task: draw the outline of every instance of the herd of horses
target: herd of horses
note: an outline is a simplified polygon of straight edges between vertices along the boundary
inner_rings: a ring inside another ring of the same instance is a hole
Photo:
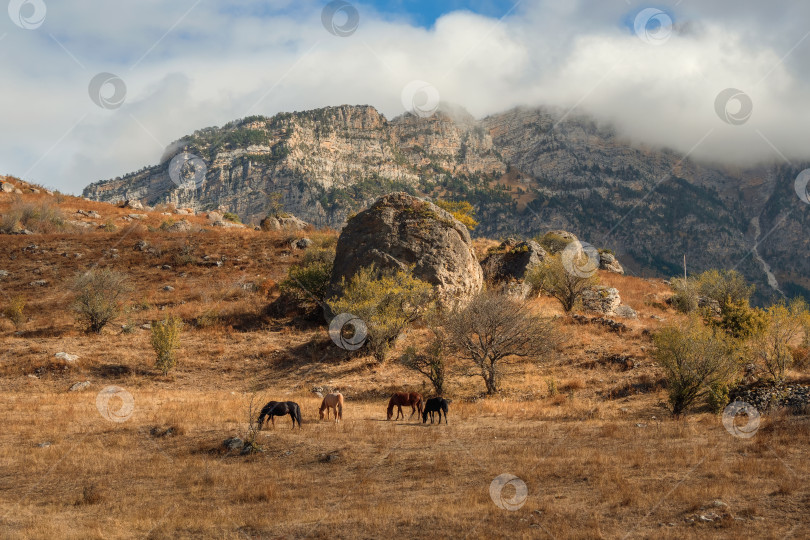
[[[424,400],[420,394],[413,392],[400,392],[392,395],[389,401],[387,409],[387,420],[391,420],[394,415],[394,407],[397,407],[397,414],[395,420],[406,419],[401,407],[410,406],[412,410],[409,420],[418,412],[422,419],[423,424],[427,422],[428,414],[432,425],[434,421],[434,415],[438,412],[438,423],[441,424],[443,414],[446,425],[449,401],[441,397],[435,397]],[[302,416],[300,407],[297,403],[290,401],[283,402],[269,401],[261,410],[258,420],[258,429],[262,429],[268,419],[275,428],[274,417],[290,416],[293,430],[297,424],[300,429]],[[324,397],[319,410],[320,421],[325,418],[330,421],[332,411],[335,422],[339,422],[343,417],[344,397],[340,392],[328,394]]]

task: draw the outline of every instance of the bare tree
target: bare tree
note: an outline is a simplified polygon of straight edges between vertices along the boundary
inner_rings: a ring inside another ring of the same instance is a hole
[[[100,333],[104,326],[117,317],[120,312],[125,295],[130,291],[130,287],[127,283],[128,279],[126,275],[110,269],[91,269],[86,272],[78,274],[70,285],[76,296],[72,307],[76,314],[78,320],[83,323],[88,333]]]
[[[551,321],[532,314],[525,303],[504,295],[487,292],[477,294],[466,307],[454,311],[447,316],[446,325],[447,333],[459,356],[472,362],[477,368],[486,385],[487,394],[491,395],[499,391],[501,379],[503,375],[502,364],[511,357],[532,358],[538,360],[545,358],[559,343],[559,335]]]
[[[526,277],[526,281],[532,288],[534,292],[544,292],[560,301],[565,312],[570,312],[585,290],[593,287],[599,283],[598,278],[595,273],[573,271],[568,268],[560,255],[554,255],[544,263],[530,270]]]

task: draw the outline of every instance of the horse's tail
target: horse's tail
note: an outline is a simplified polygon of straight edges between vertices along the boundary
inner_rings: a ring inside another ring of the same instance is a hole
[[[297,420],[299,428],[301,427],[301,423],[302,417],[300,409],[300,407],[296,403],[294,412],[295,414],[295,420]]]
[[[339,419],[342,420],[342,413],[343,409],[344,399],[343,395],[339,393],[338,396],[337,410]]]

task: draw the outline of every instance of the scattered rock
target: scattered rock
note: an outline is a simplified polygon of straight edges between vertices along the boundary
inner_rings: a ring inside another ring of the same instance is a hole
[[[166,229],[167,232],[188,232],[192,231],[193,227],[191,223],[184,219],[179,221],[168,226]]]
[[[162,265],[161,268],[163,270],[170,271],[172,270],[172,266],[165,264],[167,265]]]
[[[237,437],[227,438],[223,443],[223,447],[229,451],[233,451],[240,450],[244,448],[244,442],[241,438]]]
[[[126,216],[133,220],[144,220],[148,218],[149,217],[145,214],[138,214],[132,213],[134,214],[129,214]]]
[[[35,287],[43,287],[48,285],[48,281],[46,280],[37,280],[29,283],[30,286]]]
[[[308,238],[302,238],[292,243],[292,247],[303,250],[308,248],[314,244],[312,240]]]
[[[163,287],[163,291],[167,292],[171,292],[175,291],[175,288],[169,285],[167,285]]]
[[[412,267],[413,276],[436,286],[439,302],[446,306],[465,301],[483,288],[483,272],[472,247],[468,229],[450,214],[428,201],[400,192],[381,197],[368,209],[349,219],[338,240],[330,288],[332,292],[338,293],[342,278],[349,280],[359,269],[373,264],[380,270],[405,270]]]
[[[582,298],[582,305],[585,310],[608,315],[614,315],[621,304],[621,300],[618,289],[601,286],[598,286],[593,288],[583,291]]]
[[[178,215],[195,215],[194,211],[189,209],[175,209],[174,213]]]
[[[730,391],[729,396],[730,402],[739,401],[753,406],[761,413],[767,413],[776,409],[785,409],[798,414],[803,414],[810,411],[810,386],[799,384],[788,384],[777,387],[766,385],[762,386],[750,385],[742,385]]]
[[[207,218],[213,223],[222,222],[223,220],[223,214],[219,212],[214,211],[207,213]]]
[[[141,252],[149,251],[151,247],[151,245],[148,241],[144,240],[140,240],[140,241],[136,243],[133,249],[137,251],[143,251]]]
[[[85,381],[81,382],[77,382],[72,385],[69,389],[70,392],[74,392],[84,390],[89,387],[91,383],[88,381]]]
[[[638,314],[634,309],[627,305],[621,304],[615,309],[614,314],[619,317],[627,319],[638,319]]]
[[[45,441],[36,445],[37,447],[42,448],[47,448],[51,446],[53,444],[49,441]]]
[[[88,211],[78,210],[77,213],[83,216],[93,219],[99,219],[102,217],[98,212],[94,211]]]
[[[0,270],[0,278],[9,276],[9,272],[5,270]]]
[[[341,453],[337,450],[321,455],[319,460],[323,463],[331,463],[337,461],[341,458]]]
[[[122,207],[137,210],[144,210],[144,206],[143,205],[140,201],[136,200],[127,200],[123,205]]]
[[[613,254],[609,252],[600,252],[600,269],[611,272],[619,274],[624,274],[625,272],[622,266]]]
[[[5,183],[0,183],[0,189],[2,192],[9,193],[13,193],[15,189],[15,188],[12,184],[3,182]]]
[[[55,358],[63,360],[69,364],[75,363],[79,358],[79,356],[66,353],[67,352],[59,352],[54,355]]]
[[[149,323],[145,323],[141,325],[141,328],[147,330],[151,330],[151,324]]]

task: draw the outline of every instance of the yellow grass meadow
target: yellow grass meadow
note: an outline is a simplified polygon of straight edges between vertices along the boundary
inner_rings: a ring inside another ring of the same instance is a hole
[[[267,312],[289,265],[301,257],[288,235],[247,230],[175,234],[160,232],[161,214],[151,212],[147,221],[109,233],[6,236],[0,245],[2,300],[21,294],[26,296],[26,321],[20,329],[0,318],[0,535],[4,538],[446,538],[800,538],[808,536],[810,418],[779,413],[763,417],[753,438],[735,436],[718,415],[700,409],[678,420],[668,414],[661,372],[649,359],[650,333],[680,316],[663,304],[669,289],[660,281],[603,274],[602,281],[620,289],[624,301],[640,312],[622,335],[599,325],[575,325],[549,298],[531,300],[534,311],[559,318],[565,345],[547,363],[510,363],[502,394],[484,397],[482,380],[457,360],[452,363],[447,395],[451,400],[448,425],[423,424],[417,417],[385,421],[387,398],[398,389],[431,394],[425,380],[396,362],[403,349],[423,339],[418,329],[407,333],[384,366],[363,355],[350,356],[332,344],[323,323]],[[65,284],[78,271],[95,263],[127,273],[134,284],[126,312],[99,335],[85,335],[73,320]],[[258,437],[261,453],[243,456],[222,447],[226,439],[247,434],[251,409],[270,400],[299,402],[303,415],[302,429],[291,429],[289,417],[276,418],[276,429],[265,428]],[[145,324],[172,314],[185,321],[177,367],[165,377],[156,370]],[[343,423],[319,421],[315,387],[340,390],[346,397]],[[62,210],[95,209],[106,215],[127,211],[67,197]],[[223,261],[222,266],[195,264],[182,259],[190,251],[199,260]],[[335,236],[329,231],[303,233],[320,243]],[[60,351],[79,357],[73,363],[54,357]],[[134,248],[139,241],[147,241],[155,253]],[[612,360],[619,356],[632,356],[632,365]],[[792,380],[806,380],[807,373],[790,372]],[[85,389],[70,391],[73,384],[87,381]]]

